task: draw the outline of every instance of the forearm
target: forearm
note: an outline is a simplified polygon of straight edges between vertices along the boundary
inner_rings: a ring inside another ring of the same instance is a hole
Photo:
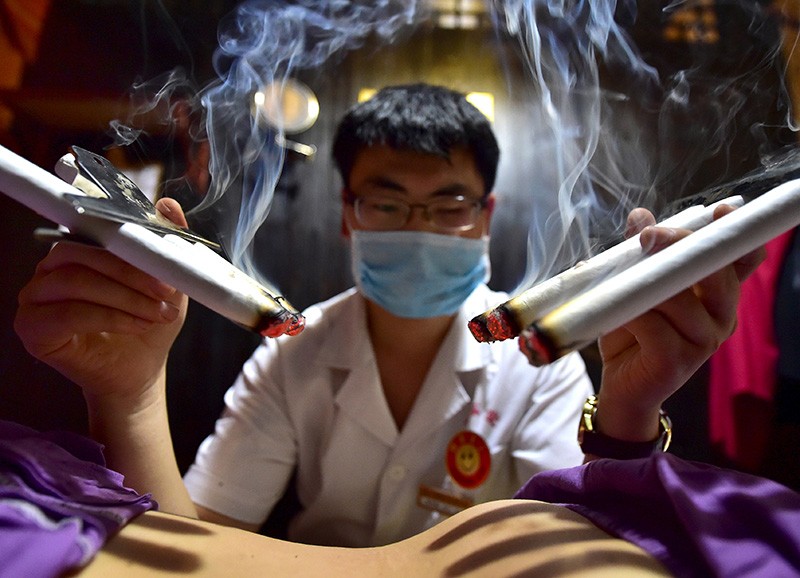
[[[167,414],[164,377],[163,371],[158,384],[135,395],[86,395],[89,417],[90,432],[93,438],[105,446],[104,451],[108,467],[125,475],[124,484],[140,493],[151,493],[158,503],[161,511],[196,518],[197,512],[183,483],[175,457]]]

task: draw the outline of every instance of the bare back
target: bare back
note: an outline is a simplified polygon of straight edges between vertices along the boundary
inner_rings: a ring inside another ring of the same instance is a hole
[[[168,576],[178,572],[184,575],[234,575],[238,576],[291,575],[336,577],[375,576],[404,578],[408,576],[518,576],[522,575],[643,577],[670,575],[659,562],[638,547],[609,535],[578,514],[560,506],[525,500],[504,500],[475,506],[414,537],[382,547],[355,549],[313,546],[284,542],[232,528],[150,511],[131,523],[112,539],[79,576]]]

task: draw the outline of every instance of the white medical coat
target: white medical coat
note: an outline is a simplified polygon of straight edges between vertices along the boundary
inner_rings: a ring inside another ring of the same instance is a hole
[[[468,320],[508,299],[481,284],[463,305],[431,367],[402,431],[398,431],[385,400],[367,330],[364,299],[353,289],[306,310],[306,329],[297,336],[265,340],[245,364],[239,377],[225,395],[226,408],[211,435],[203,442],[185,480],[193,500],[204,507],[249,523],[263,523],[297,468],[297,494],[304,510],[290,522],[289,539],[308,543],[360,547],[392,543],[432,526],[436,515],[416,505],[419,486],[447,487],[445,452],[449,440],[460,430],[469,429],[483,437],[491,452],[491,470],[487,481],[471,494],[477,502],[510,497],[535,472],[581,464],[583,457],[576,440],[579,413],[592,385],[579,354],[571,354],[541,369],[530,366],[514,340],[488,344],[476,342],[467,329]]]

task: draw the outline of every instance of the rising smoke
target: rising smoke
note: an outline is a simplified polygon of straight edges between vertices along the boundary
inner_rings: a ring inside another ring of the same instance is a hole
[[[739,115],[763,88],[764,78],[772,74],[782,78],[779,32],[769,3],[752,0],[677,0],[673,2],[618,0],[496,0],[487,4],[499,34],[515,37],[530,80],[537,143],[548,142],[548,147],[537,146],[530,154],[545,155],[552,172],[536,190],[512,192],[549,209],[533,212],[528,243],[529,264],[523,287],[554,273],[593,252],[596,238],[615,234],[630,209],[639,205],[657,209],[660,203],[692,192],[693,179],[711,157],[727,156],[732,134],[743,131],[762,144],[765,159],[771,151],[764,121]],[[284,149],[275,142],[282,128],[260,123],[250,107],[255,90],[283,81],[297,71],[321,67],[372,38],[391,43],[398,33],[425,20],[426,4],[420,0],[383,0],[379,1],[251,0],[244,2],[219,24],[219,46],[213,63],[219,79],[196,92],[209,146],[210,190],[196,211],[203,211],[227,196],[236,195],[238,211],[237,233],[226,248],[233,262],[252,274],[249,257],[253,237],[267,215],[284,160]],[[647,32],[635,34],[637,19],[644,10],[653,21],[668,22],[688,10],[700,16],[681,30],[698,35],[697,50],[658,53],[648,43]],[[711,17],[739,22],[752,46],[746,50],[701,35],[715,32]],[[772,102],[784,126],[792,127],[788,98],[781,94]],[[163,86],[186,86],[182,78],[174,75]],[[737,62],[728,62],[725,50],[736,55]],[[158,96],[167,97],[172,90],[165,88]],[[644,130],[657,138],[643,139]]]
[[[745,0],[682,0],[671,2],[528,0],[509,0],[495,5],[502,10],[507,31],[518,38],[538,96],[531,105],[539,111],[540,124],[554,144],[542,153],[552,155],[552,190],[558,191],[554,210],[534,218],[528,237],[528,270],[522,289],[597,251],[598,244],[616,237],[628,211],[640,205],[657,211],[670,201],[695,192],[696,183],[713,184],[713,180],[702,173],[708,159],[723,158],[737,163],[730,150],[734,135],[744,132],[760,147],[764,162],[774,149],[764,121],[768,117],[787,127],[792,126],[790,101],[784,92],[769,101],[775,109],[753,112],[755,102],[764,102],[763,93],[773,93],[783,75],[777,20],[768,3]],[[675,51],[661,34],[675,21]],[[635,24],[641,16],[662,26],[642,30]],[[726,38],[719,34],[719,23],[732,31]]]

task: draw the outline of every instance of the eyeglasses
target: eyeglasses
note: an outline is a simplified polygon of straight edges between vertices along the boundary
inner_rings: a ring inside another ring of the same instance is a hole
[[[354,205],[355,215],[360,225],[368,229],[379,230],[399,230],[407,224],[414,208],[421,208],[426,219],[439,229],[450,232],[457,232],[469,230],[477,224],[481,211],[485,205],[485,199],[475,199],[459,195],[436,197],[425,203],[409,203],[395,197],[376,195],[357,196],[347,191],[346,201]]]

